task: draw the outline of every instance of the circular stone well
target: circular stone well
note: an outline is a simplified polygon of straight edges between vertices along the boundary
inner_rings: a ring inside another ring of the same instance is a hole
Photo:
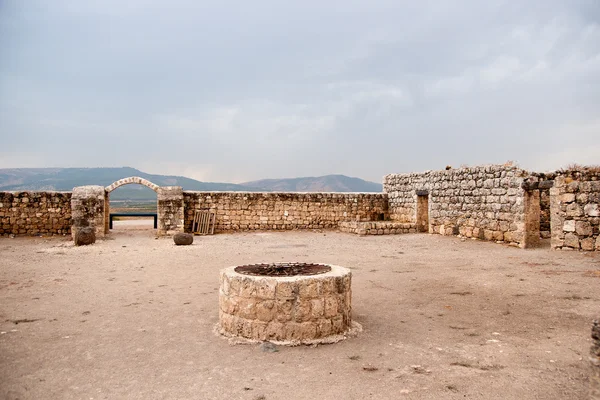
[[[225,336],[241,338],[251,341],[269,341],[280,344],[307,344],[336,342],[344,338],[346,333],[360,326],[351,322],[351,273],[348,269],[334,265],[293,263],[279,263],[275,264],[258,264],[221,269],[219,299],[220,306],[219,317],[219,332]]]

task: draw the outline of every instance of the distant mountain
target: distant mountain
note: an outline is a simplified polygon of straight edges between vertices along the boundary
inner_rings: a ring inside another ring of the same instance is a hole
[[[134,168],[123,167],[121,168],[34,168],[0,169],[0,191],[48,190],[69,191],[78,186],[93,185],[107,186],[120,179],[132,176],[138,176],[148,180],[160,186],[181,186],[184,190],[207,191],[251,191],[332,192],[382,192],[381,184],[341,175],[285,179],[267,179],[239,184],[207,182],[203,182],[180,176],[174,176],[147,174]],[[111,200],[144,200],[156,199],[155,193],[150,189],[141,185],[125,185],[111,193]]]
[[[41,190],[69,191],[78,186],[91,185],[107,186],[120,179],[132,176],[138,176],[148,180],[160,186],[182,186],[185,190],[208,191],[259,191],[259,189],[228,183],[203,182],[180,176],[172,176],[148,174],[131,167],[123,167],[121,168],[42,168],[0,169],[0,191]],[[119,200],[124,199],[140,200],[147,199],[155,199],[155,193],[150,189],[141,185],[126,185],[115,190],[111,195],[111,199]]]
[[[283,179],[267,179],[242,183],[241,185],[259,188],[268,191],[301,192],[382,192],[383,189],[381,184],[343,175],[328,175],[319,177],[310,177]]]

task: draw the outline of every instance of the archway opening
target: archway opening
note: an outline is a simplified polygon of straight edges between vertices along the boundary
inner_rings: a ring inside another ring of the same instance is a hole
[[[142,178],[135,177],[121,179],[106,188],[105,201],[105,234],[114,231],[156,231],[158,218],[158,203],[157,194],[158,186]]]

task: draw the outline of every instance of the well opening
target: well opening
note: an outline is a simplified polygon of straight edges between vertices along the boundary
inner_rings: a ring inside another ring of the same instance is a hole
[[[245,275],[262,276],[270,276],[274,277],[281,276],[305,276],[323,274],[331,271],[331,267],[323,264],[297,263],[275,263],[271,264],[259,264],[247,265],[235,267],[235,272]]]

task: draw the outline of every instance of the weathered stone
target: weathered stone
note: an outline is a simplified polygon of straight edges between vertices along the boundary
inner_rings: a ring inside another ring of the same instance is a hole
[[[589,203],[591,204],[586,204],[584,207],[584,211],[585,215],[592,217],[596,217],[600,216],[600,208],[598,204],[596,203]]]
[[[324,310],[324,300],[322,299],[315,299],[311,300],[311,306],[312,318],[315,319],[319,319],[323,316]]]
[[[278,352],[279,351],[277,347],[277,346],[272,343],[267,341],[268,342],[264,342],[259,346],[261,350],[261,351],[265,352],[270,353]]]
[[[266,301],[259,302],[256,307],[256,316],[260,321],[269,322],[274,319],[277,309],[273,300],[264,300]]]
[[[327,318],[331,318],[338,314],[338,305],[337,298],[334,296],[330,295],[330,296],[324,298],[324,316]]]
[[[560,196],[560,198],[561,202],[566,203],[570,203],[574,201],[575,201],[575,194],[573,193],[565,193]]]
[[[330,319],[320,319],[317,323],[317,337],[321,338],[326,337],[332,334],[333,330],[333,327]]]
[[[296,282],[292,281],[282,281],[277,284],[276,289],[276,296],[278,299],[289,298],[293,298],[297,295],[299,290],[296,284]]]
[[[303,284],[299,286],[299,293],[301,298],[309,299],[318,298],[321,294],[322,284],[321,280],[308,280]]]
[[[575,203],[572,203],[567,205],[566,211],[566,215],[569,217],[579,217],[583,215],[583,209],[579,204]]]
[[[263,299],[275,299],[276,290],[277,284],[272,280],[264,279],[258,282],[256,289],[256,296]]]
[[[173,235],[173,240],[176,245],[190,245],[193,243],[194,237],[193,235],[188,233],[179,232]]]
[[[580,245],[579,244],[579,240],[578,236],[574,233],[567,233],[565,236],[564,242],[564,246],[569,247],[576,249],[579,249]]]
[[[588,238],[581,239],[580,242],[581,250],[588,251],[594,251],[595,247],[595,240],[592,238],[588,237]]]
[[[276,301],[276,305],[277,309],[276,316],[277,321],[282,322],[286,322],[291,320],[293,316],[294,301],[290,299],[279,299],[279,297]]]
[[[575,232],[575,220],[568,220],[564,222],[563,229],[564,232]]]
[[[593,231],[591,224],[587,221],[576,221],[575,226],[575,232],[580,236],[588,236],[592,235]]]
[[[295,321],[300,322],[304,322],[308,321],[312,318],[311,311],[311,299],[304,299],[300,298],[295,304],[294,313]]]
[[[78,229],[75,235],[74,242],[76,246],[89,245],[95,243],[96,239],[95,229],[91,227],[83,227]]]

